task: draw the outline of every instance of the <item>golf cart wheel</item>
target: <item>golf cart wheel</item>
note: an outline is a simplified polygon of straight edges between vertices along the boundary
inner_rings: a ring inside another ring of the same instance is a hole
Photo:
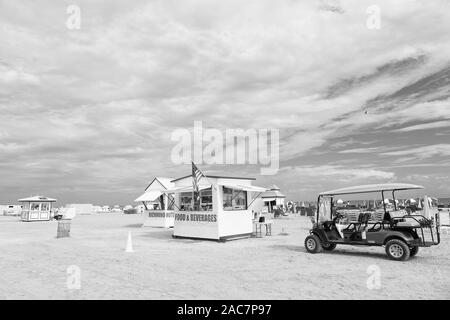
[[[407,261],[410,256],[410,250],[407,244],[400,240],[395,239],[388,241],[386,245],[386,253],[389,258],[393,260],[400,261]]]
[[[322,248],[327,251],[333,251],[336,247],[337,245],[334,243],[329,243],[325,244],[326,243],[322,244]]]
[[[311,253],[315,254],[316,253],[320,253],[322,249],[322,245],[319,238],[315,235],[309,235],[305,240],[305,247],[308,252]]]
[[[419,251],[419,247],[417,246],[413,246],[415,247],[410,248],[410,257],[415,257],[413,256],[417,255],[418,251]]]

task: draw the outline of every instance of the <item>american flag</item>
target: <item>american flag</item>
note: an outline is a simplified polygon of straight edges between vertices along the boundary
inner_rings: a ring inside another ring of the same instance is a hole
[[[194,197],[197,201],[198,200],[200,199],[199,186],[200,181],[203,177],[207,178],[206,177],[194,163],[192,160],[192,171],[193,185]]]

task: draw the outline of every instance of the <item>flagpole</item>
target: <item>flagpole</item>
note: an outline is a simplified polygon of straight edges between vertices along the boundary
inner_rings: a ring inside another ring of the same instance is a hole
[[[200,203],[200,192],[199,183],[201,179],[201,178],[205,178],[207,181],[209,185],[213,186],[206,175],[201,171],[195,163],[191,159],[192,169],[192,177],[193,189],[192,196],[194,203],[194,207],[196,202]],[[200,176],[200,177],[197,181],[197,175],[198,177],[197,171],[199,172]],[[195,199],[195,194],[197,194],[197,199]]]
[[[193,161],[191,160],[192,167],[191,171],[192,179],[192,209],[195,210],[195,206],[196,202],[195,197],[195,190],[197,186],[196,187],[195,176],[195,167],[196,167]]]

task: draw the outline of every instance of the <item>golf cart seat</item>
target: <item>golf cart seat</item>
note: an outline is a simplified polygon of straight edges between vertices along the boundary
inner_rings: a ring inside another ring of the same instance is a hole
[[[397,214],[399,213],[393,212],[391,215],[391,212],[387,211],[385,212],[383,219],[383,224],[386,225],[386,224],[390,226],[392,228],[394,228],[400,220],[398,219],[402,218]]]
[[[400,228],[404,227],[409,228],[417,228],[424,227],[428,228],[432,225],[432,221],[422,216],[414,215],[409,215],[402,211],[398,211],[394,212],[386,212],[383,219],[383,224],[389,224],[391,228]]]
[[[369,212],[361,212],[358,217],[358,222],[353,222],[349,224],[350,225],[346,228],[342,230],[344,237],[344,239],[349,240],[353,240],[356,236],[358,239],[358,234],[359,234],[364,230],[367,228],[369,221],[371,217],[371,213]]]
[[[358,217],[358,221],[359,222],[355,223],[355,231],[361,231],[367,227],[368,223],[371,218],[371,213],[367,212],[361,212]]]

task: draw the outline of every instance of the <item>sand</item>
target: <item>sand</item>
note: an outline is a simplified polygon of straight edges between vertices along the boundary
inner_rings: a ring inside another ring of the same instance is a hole
[[[171,230],[141,227],[144,215],[102,214],[98,215],[79,215],[72,221],[71,238],[56,239],[57,221],[21,223],[17,217],[0,217],[0,299],[268,299],[450,299],[450,235],[443,234],[441,245],[422,249],[417,256],[406,262],[396,262],[387,259],[383,248],[340,246],[333,253],[310,254],[305,251],[303,243],[310,227],[310,220],[297,216],[285,217],[275,220],[272,236],[231,241],[223,243],[208,241],[172,239]],[[67,282],[72,278],[70,266],[77,266],[81,272],[79,289],[68,289]],[[380,272],[379,286],[367,286],[368,279],[372,278],[374,270]],[[128,232],[131,232],[134,252],[130,253],[125,252]],[[283,229],[289,235],[281,235]]]

